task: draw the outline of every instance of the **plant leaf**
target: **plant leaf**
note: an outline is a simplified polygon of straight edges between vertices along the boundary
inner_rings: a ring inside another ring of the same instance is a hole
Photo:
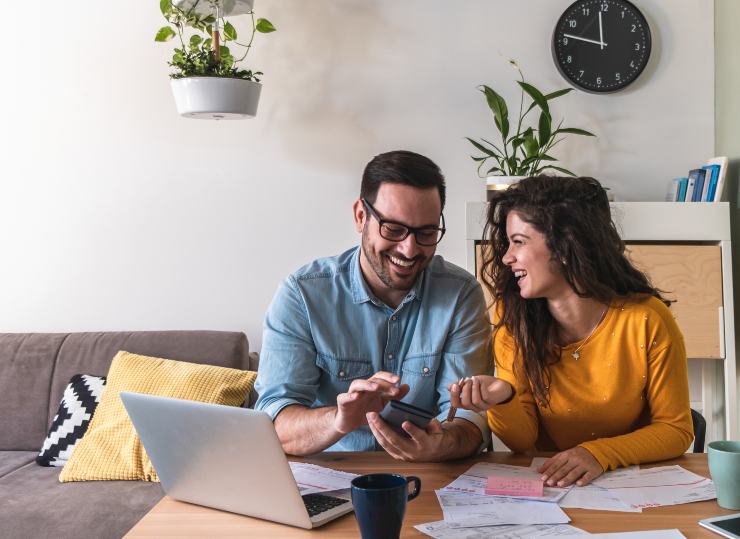
[[[226,40],[233,41],[237,39],[237,33],[235,27],[231,23],[227,21],[224,25],[223,30],[224,36]]]
[[[504,170],[498,167],[491,167],[486,173],[486,175],[489,175],[494,172],[504,172]]]
[[[504,99],[492,89],[490,87],[483,85],[481,90],[485,96],[489,107],[494,115],[495,123],[504,140],[505,140],[508,135],[509,129],[508,108]]]
[[[536,88],[530,84],[522,81],[516,81],[520,86],[533,100],[540,108],[544,112],[546,112],[549,116],[549,107],[547,101],[544,95]]]
[[[200,45],[203,40],[201,36],[196,34],[195,34],[193,35],[192,35],[189,41],[190,46],[192,50],[192,48],[196,48]]]
[[[259,18],[256,23],[255,28],[258,31],[262,33],[268,33],[276,31],[276,29],[272,23],[268,20],[263,18]]]
[[[479,150],[485,154],[491,157],[498,158],[498,155],[493,151],[483,146],[477,142],[470,138],[466,137],[467,140]]]
[[[174,37],[177,33],[169,26],[165,26],[160,28],[155,37],[155,41],[160,42],[164,42],[168,41]]]
[[[160,0],[160,10],[162,14],[166,17],[171,13],[172,7],[171,0]]]
[[[545,147],[551,136],[551,120],[550,115],[543,111],[542,111],[539,118],[538,130],[539,132],[539,141],[540,147]]]
[[[556,130],[555,134],[563,133],[567,133],[586,136],[590,136],[595,137],[596,135],[588,131],[582,129],[576,128],[560,128]]]
[[[572,88],[568,88],[560,90],[544,95],[544,96],[547,101],[551,100],[566,94],[572,91],[574,89]]]
[[[571,176],[577,176],[574,173],[564,168],[552,165],[547,165],[549,166],[541,167],[538,171],[538,172],[546,169],[553,169],[562,172]]]

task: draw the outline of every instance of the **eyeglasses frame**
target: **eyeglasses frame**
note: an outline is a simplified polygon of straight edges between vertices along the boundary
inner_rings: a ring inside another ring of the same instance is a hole
[[[361,200],[368,213],[369,213],[375,218],[379,225],[379,234],[386,240],[399,243],[405,240],[410,234],[414,234],[414,238],[417,244],[426,247],[436,246],[440,243],[446,232],[445,218],[443,213],[440,214],[442,227],[433,227],[429,226],[416,228],[396,221],[381,218],[375,208],[364,197]],[[392,224],[406,229],[406,234],[400,239],[393,239],[385,237],[382,233],[384,224]],[[417,232],[427,232],[435,230],[440,234],[438,240],[432,244],[427,244],[419,242]]]

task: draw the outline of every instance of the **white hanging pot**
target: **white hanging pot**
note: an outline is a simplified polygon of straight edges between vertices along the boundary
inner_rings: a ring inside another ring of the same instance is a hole
[[[506,189],[511,185],[528,176],[488,176],[486,179],[486,186],[487,200],[490,200],[490,197],[493,192]]]
[[[215,77],[189,77],[170,80],[178,113],[183,117],[201,119],[240,119],[251,118],[256,115],[262,85],[256,82],[242,79]]]

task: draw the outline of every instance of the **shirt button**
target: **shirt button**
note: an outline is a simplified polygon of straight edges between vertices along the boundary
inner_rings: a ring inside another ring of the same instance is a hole
[[[429,372],[429,368],[427,367],[425,367],[422,369],[424,373],[428,373]]]
[[[389,359],[393,359],[393,357],[394,357],[392,353],[389,353],[388,356]]]
[[[338,374],[340,378],[343,378],[345,376],[345,372],[342,370],[340,370]]]
[[[397,316],[395,315],[394,314],[391,318],[391,320],[395,321],[397,320]]]

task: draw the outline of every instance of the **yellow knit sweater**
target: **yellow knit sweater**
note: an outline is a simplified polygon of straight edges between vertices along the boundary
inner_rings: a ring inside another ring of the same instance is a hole
[[[538,406],[535,402],[519,359],[514,370],[513,338],[503,327],[497,332],[494,347],[498,377],[511,383],[516,388],[516,395],[509,403],[494,406],[488,413],[488,421],[492,431],[513,451],[561,451],[580,445],[589,451],[606,470],[635,464],[672,458],[684,453],[694,439],[689,400],[687,361],[683,337],[667,307],[655,297],[611,306],[600,324],[590,338],[564,347],[560,362],[551,366],[550,408]],[[579,360],[570,356],[582,343]]]

